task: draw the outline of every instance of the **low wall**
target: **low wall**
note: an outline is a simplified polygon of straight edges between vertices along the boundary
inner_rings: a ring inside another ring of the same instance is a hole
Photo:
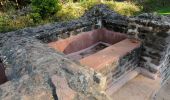
[[[111,30],[119,32],[122,32],[127,34],[129,38],[136,39],[142,41],[141,55],[139,63],[139,67],[141,67],[145,69],[151,73],[151,74],[155,74],[155,75],[161,73],[162,81],[163,83],[169,76],[169,66],[168,68],[169,62],[166,62],[165,64],[165,59],[169,59],[167,57],[168,53],[169,55],[168,48],[170,44],[169,40],[170,32],[170,18],[166,16],[162,16],[151,14],[149,14],[145,13],[137,16],[131,17],[125,17],[123,16],[119,17],[115,20],[114,13],[111,14],[111,15],[104,17],[103,18],[103,26],[108,29]],[[151,75],[151,76],[152,77],[153,75]]]

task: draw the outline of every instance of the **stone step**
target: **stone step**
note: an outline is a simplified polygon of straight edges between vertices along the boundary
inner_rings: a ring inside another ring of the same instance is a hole
[[[139,73],[138,71],[134,70],[129,72],[128,73],[123,75],[119,80],[115,82],[110,84],[110,85],[107,86],[106,92],[108,95],[112,95],[114,93],[118,90],[129,81],[136,77]]]
[[[117,67],[118,63],[117,63],[121,57],[125,56],[126,54],[132,51],[136,48],[140,47],[141,43],[139,42],[137,42],[135,43],[128,39],[124,39],[126,40],[123,40],[102,50],[96,53],[82,59],[80,61],[81,64],[86,65],[98,71],[103,70],[101,69],[107,68],[106,73],[107,71],[107,70],[113,70]],[[110,68],[111,65],[111,69]]]
[[[146,69],[144,68],[139,67],[135,69],[137,70],[137,71],[144,76],[152,79],[156,79],[158,77],[158,73],[154,73],[156,74],[152,73]]]

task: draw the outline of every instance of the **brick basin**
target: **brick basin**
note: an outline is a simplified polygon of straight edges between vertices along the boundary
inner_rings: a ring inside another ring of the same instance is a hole
[[[84,58],[80,60],[80,62],[81,64],[89,66],[95,69],[96,70],[101,70],[102,68],[106,68],[103,66],[107,66],[113,63],[117,63],[119,59],[120,58],[127,54],[127,53],[140,46],[140,43],[135,43],[128,39],[125,39],[115,44],[108,47],[107,48],[100,51],[94,54]]]
[[[117,72],[118,74],[124,73],[124,69],[122,72],[122,68],[124,68],[124,67],[120,68],[121,66],[125,66],[125,71],[127,69],[129,69],[129,66],[133,66],[133,64],[131,65],[122,65],[118,64],[120,63],[120,59],[122,58],[133,51],[137,48],[139,48],[141,44],[139,41],[135,41],[135,42],[127,38],[126,34],[111,31],[107,30],[105,28],[99,29],[98,29],[87,32],[84,32],[74,36],[70,36],[69,38],[63,39],[49,43],[48,45],[56,50],[64,53],[68,58],[79,61],[82,65],[89,66],[87,67],[92,68],[97,71],[101,73],[106,77],[108,87],[113,81],[114,75],[117,77]],[[132,58],[133,60],[136,58]],[[121,75],[118,75],[118,76],[119,77]]]
[[[116,32],[109,31],[105,29],[95,29],[97,30],[93,30],[88,32],[83,32],[77,35],[69,37],[70,38],[63,39],[49,43],[49,47],[50,46],[55,49],[61,52],[62,52],[67,55],[68,54],[77,52],[81,50],[86,49],[91,46],[92,46],[97,43],[100,42],[101,42],[113,45],[114,44],[121,41],[122,40],[126,38],[126,36],[127,35]]]

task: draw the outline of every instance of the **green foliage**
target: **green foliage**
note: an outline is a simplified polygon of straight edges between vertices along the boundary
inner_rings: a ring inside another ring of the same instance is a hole
[[[85,8],[84,8],[78,3],[67,3],[62,5],[62,9],[57,13],[56,12],[56,17],[61,21],[66,21],[78,18],[84,14],[85,10]]]
[[[135,14],[139,12],[141,9],[140,7],[131,2],[118,2],[108,1],[103,3],[107,5],[111,8],[109,9],[111,9],[117,12],[122,15],[130,16]]]
[[[143,11],[141,12],[156,12],[162,14],[169,14],[170,12],[170,0],[144,0],[143,2],[139,3],[139,4],[143,6]]]
[[[0,0],[0,11],[4,11],[4,12],[8,11],[12,9],[18,9],[26,6],[30,4],[30,0]]]
[[[94,6],[95,5],[102,3],[98,1],[100,0],[88,0],[80,3],[82,7],[86,9],[87,10]]]
[[[4,15],[1,15],[0,18],[0,32],[5,32],[9,30],[6,26],[9,26],[7,25],[8,23],[7,24],[8,17]]]
[[[38,13],[31,13],[31,17],[35,23],[37,23],[41,22],[42,18],[40,14]]]
[[[158,13],[162,15],[170,15],[170,6],[166,7],[162,7],[162,8],[157,10]]]
[[[61,21],[66,21],[78,18],[84,14],[84,12],[94,6],[94,5],[101,4],[101,2],[98,1],[100,0],[86,0],[88,1],[83,1],[79,3],[67,3],[62,5],[62,9],[57,13],[56,12],[56,17]],[[109,1],[106,1],[102,2],[102,3],[107,5],[111,8],[110,9],[115,11],[119,13],[119,14],[126,15],[128,16],[133,15],[138,12],[140,11],[140,7],[136,6],[134,3],[126,2],[117,2]]]
[[[18,18],[14,19],[7,15],[3,14],[4,15],[0,14],[1,15],[0,18],[0,32],[6,32],[19,29],[30,26],[33,26],[34,25],[33,21],[29,15],[17,17]]]
[[[14,30],[26,27],[28,27],[43,24],[56,21],[66,21],[79,18],[80,17],[88,10],[95,5],[103,3],[109,6],[111,10],[113,10],[119,13],[119,14],[126,15],[131,16],[129,15],[134,15],[135,13],[140,11],[140,7],[133,3],[127,2],[106,1],[100,2],[103,0],[78,0],[77,1],[75,4],[75,0],[66,0],[69,2],[67,2],[63,0],[64,2],[61,6],[58,1],[59,0],[32,0],[31,6],[33,11],[29,14],[27,13],[24,15],[20,16],[16,15],[17,16],[13,16],[13,14],[15,15],[16,9],[12,9],[7,12],[1,13],[0,11],[0,32],[5,32]]]
[[[35,14],[36,18],[38,14],[43,18],[45,18],[56,13],[56,12],[60,10],[60,9],[59,1],[57,0],[32,0],[31,4],[32,6],[33,12],[37,14]]]
[[[14,1],[4,0],[0,0],[0,11],[6,12],[10,10],[12,10],[16,8],[16,3],[12,2]]]

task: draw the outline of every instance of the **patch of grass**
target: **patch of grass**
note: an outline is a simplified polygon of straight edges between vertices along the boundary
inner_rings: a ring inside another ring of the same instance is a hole
[[[170,15],[170,6],[166,7],[162,7],[157,9],[157,12],[162,15]]]
[[[146,1],[141,4],[143,7],[143,11],[141,12],[149,12],[150,13],[155,12],[162,15],[166,15],[170,14],[170,0],[144,0]]]

